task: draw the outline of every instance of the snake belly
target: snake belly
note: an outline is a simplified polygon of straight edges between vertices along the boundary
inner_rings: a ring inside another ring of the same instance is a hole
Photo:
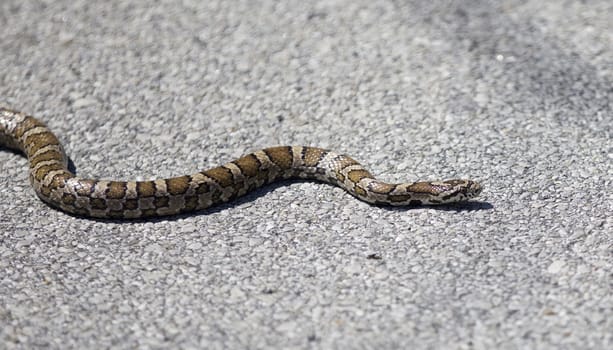
[[[363,166],[348,156],[320,148],[303,146],[281,146],[262,149],[220,166],[189,175],[146,181],[116,181],[79,178],[67,168],[68,159],[57,137],[39,120],[20,112],[0,107],[0,146],[21,151],[26,155],[29,161],[29,179],[37,195],[50,206],[68,213],[86,217],[118,219],[134,219],[172,215],[200,210],[234,199],[262,186],[282,179],[297,178],[317,180],[339,186],[357,198],[369,203],[399,206],[404,205],[433,205],[465,201],[478,195],[482,188],[477,182],[470,180],[453,180],[389,184],[375,179]]]

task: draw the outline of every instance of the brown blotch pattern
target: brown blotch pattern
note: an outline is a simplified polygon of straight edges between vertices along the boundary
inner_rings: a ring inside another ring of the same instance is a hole
[[[106,191],[106,196],[111,199],[123,199],[126,193],[126,183],[124,182],[113,181],[108,184]]]
[[[411,197],[411,196],[407,194],[408,195],[392,195],[389,197],[392,202],[402,202],[407,201],[412,198]]]
[[[212,188],[211,191],[211,199],[213,203],[217,203],[222,201],[221,198],[222,193],[219,189],[215,188]]]
[[[28,147],[33,148],[31,151],[36,151],[33,149],[39,149],[46,146],[53,145],[59,145],[59,140],[52,134],[48,132],[42,132],[44,133],[33,134],[28,136],[25,141],[25,145]]]
[[[293,153],[291,147],[286,146],[277,147],[269,148],[263,150],[273,163],[274,163],[278,166],[283,170],[291,168],[293,163]]]
[[[134,210],[138,209],[138,199],[126,199],[123,205],[123,208],[127,210]]]
[[[64,168],[63,164],[58,163],[55,163],[51,164],[42,166],[33,173],[34,177],[37,181],[41,182],[44,178],[49,172],[59,170],[63,170]]]
[[[361,187],[360,186],[356,186],[354,189],[355,193],[361,196],[367,196],[367,194],[365,190]]]
[[[28,117],[23,121],[15,131],[15,136],[16,138],[20,138],[27,132],[32,129],[36,127],[43,126],[44,128],[44,124],[36,119],[31,117]]]
[[[353,159],[349,157],[345,156],[339,156],[335,161],[337,164],[337,168],[340,172],[341,171],[346,168],[353,165],[359,165],[359,163]]]
[[[40,162],[52,160],[55,160],[61,163],[62,163],[62,158],[63,160],[61,153],[54,149],[50,149],[30,159],[30,165],[33,167]]]
[[[202,194],[206,193],[210,191],[210,188],[209,183],[205,182],[203,182],[197,185],[196,192],[198,194]]]
[[[347,176],[352,182],[357,183],[364,178],[372,178],[372,175],[367,171],[363,169],[359,169],[361,170],[352,170],[348,172]]]
[[[168,207],[169,202],[169,198],[167,197],[156,197],[154,200],[154,206],[158,207]]]
[[[243,157],[233,162],[243,173],[246,177],[254,177],[258,175],[261,164],[255,155],[251,154]]]
[[[436,194],[433,187],[430,183],[424,182],[417,182],[407,187],[408,190],[412,192],[422,193],[429,194]]]
[[[182,212],[187,212],[196,209],[198,205],[198,196],[186,196],[185,199],[185,203],[184,208],[181,209]]]
[[[137,184],[136,189],[140,197],[150,197],[154,196],[156,191],[154,182],[150,181],[138,181]]]
[[[101,210],[105,210],[107,207],[106,202],[104,199],[100,198],[91,198],[90,201],[90,207],[91,205],[92,209]]]
[[[379,182],[373,182],[368,185],[369,190],[378,194],[387,194],[391,192],[396,189],[397,186],[392,184],[388,184]]]
[[[223,187],[227,187],[233,185],[234,181],[233,180],[233,176],[230,170],[224,167],[217,167],[203,172],[204,175],[209,177],[216,181],[220,185]]]
[[[177,195],[184,194],[188,190],[191,180],[191,176],[181,176],[183,177],[178,177],[167,179],[166,180],[167,191],[173,195]]]

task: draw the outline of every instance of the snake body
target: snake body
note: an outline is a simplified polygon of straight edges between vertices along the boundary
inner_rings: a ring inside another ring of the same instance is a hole
[[[23,152],[29,159],[29,179],[37,195],[50,206],[68,213],[86,217],[121,219],[132,219],[172,215],[200,210],[234,199],[264,185],[281,179],[298,178],[318,180],[341,187],[354,196],[369,203],[391,205],[432,205],[464,201],[477,196],[481,191],[481,187],[477,182],[469,180],[454,180],[390,184],[376,180],[363,166],[350,157],[320,148],[301,146],[281,146],[262,149],[220,166],[193,174],[170,178],[147,181],[114,181],[79,178],[67,168],[68,159],[57,137],[40,121],[23,113],[0,107],[0,145]]]

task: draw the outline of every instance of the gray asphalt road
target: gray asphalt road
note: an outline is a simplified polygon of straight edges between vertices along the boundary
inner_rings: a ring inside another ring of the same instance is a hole
[[[81,175],[118,179],[164,177],[205,169],[261,147],[282,144],[318,145],[351,154],[383,179],[392,181],[469,177],[481,181],[486,188],[479,201],[463,207],[391,210],[362,204],[339,189],[321,184],[293,183],[260,191],[238,202],[203,213],[169,220],[129,223],[94,221],[72,217],[47,207],[36,198],[27,181],[27,160],[13,153],[0,151],[0,348],[110,348],[307,349],[610,349],[613,344],[612,128],[613,124],[613,8],[610,1],[300,1],[37,1],[7,0],[0,2],[0,104],[37,115],[58,134]]]

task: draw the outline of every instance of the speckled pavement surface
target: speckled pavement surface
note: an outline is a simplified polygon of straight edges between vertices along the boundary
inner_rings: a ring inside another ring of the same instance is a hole
[[[321,184],[300,182],[274,186],[212,211],[166,220],[130,223],[94,221],[72,217],[47,207],[35,197],[27,181],[27,162],[22,156],[0,150],[0,348],[5,349],[135,349],[183,348],[188,349],[611,349],[613,344],[612,128],[613,124],[613,8],[610,1],[469,1],[457,2],[435,1],[155,1],[4,1],[0,2],[0,104],[39,116],[59,135],[80,175],[120,179],[164,177],[206,169],[261,147],[283,144],[317,145],[350,154],[383,179],[391,181],[467,177],[481,181],[486,189],[478,202],[458,207],[389,210],[361,203],[339,189]]]

